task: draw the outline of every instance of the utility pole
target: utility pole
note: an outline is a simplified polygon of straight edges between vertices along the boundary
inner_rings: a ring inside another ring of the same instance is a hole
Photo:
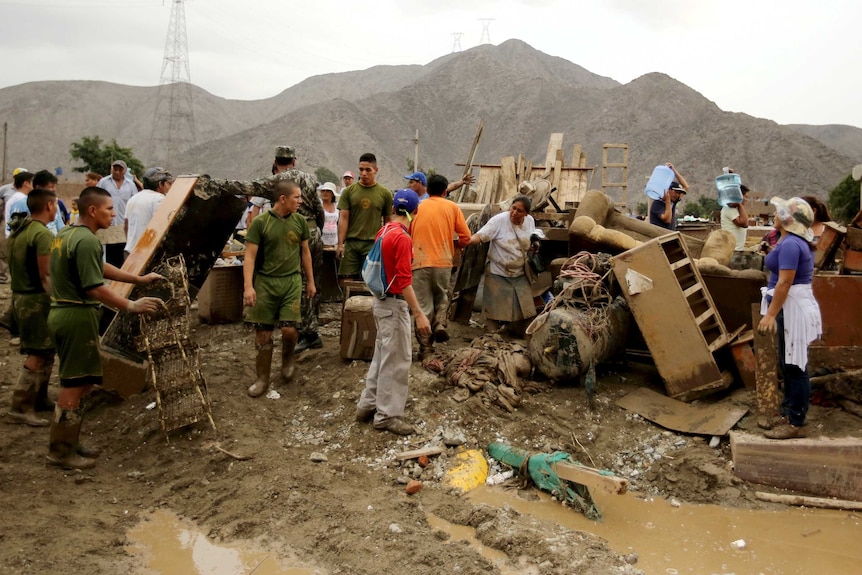
[[[7,144],[8,126],[8,122],[4,122],[3,127],[3,143],[2,166],[2,178],[0,178],[0,181],[6,181],[7,159]]]
[[[192,90],[190,79],[184,0],[171,0],[172,4],[153,122],[153,129],[150,142],[151,150],[151,160],[166,164],[174,160],[177,154],[195,145],[196,137]]]
[[[414,172],[419,171],[418,157],[419,153],[419,131],[420,130],[416,129],[414,141],[414,163],[413,170]]]

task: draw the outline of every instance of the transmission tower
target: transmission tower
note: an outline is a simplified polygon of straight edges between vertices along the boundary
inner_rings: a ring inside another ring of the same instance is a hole
[[[452,33],[453,38],[454,40],[452,49],[452,53],[461,51],[461,38],[464,34],[459,32],[460,33]]]
[[[478,20],[482,23],[483,29],[479,43],[482,44],[491,43],[489,30],[490,24],[494,19],[492,18],[483,18]]]
[[[196,136],[191,83],[190,79],[184,0],[171,0],[172,5],[156,102],[151,140],[152,160],[164,164],[169,164],[175,159],[177,154],[195,145]]]

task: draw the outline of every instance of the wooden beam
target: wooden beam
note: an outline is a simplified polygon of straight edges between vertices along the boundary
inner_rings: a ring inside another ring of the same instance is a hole
[[[775,334],[759,334],[757,327],[762,317],[760,313],[760,303],[752,304],[752,319],[756,368],[755,374],[757,407],[760,414],[769,416],[778,413],[781,400],[778,387],[777,368],[778,359],[777,354],[777,342]]]
[[[402,452],[395,455],[396,460],[401,460],[414,459],[423,456],[431,456],[443,453],[446,450],[441,446],[432,446],[428,447],[412,450]]]
[[[563,133],[553,133],[550,135],[545,162],[545,176],[547,176],[553,168],[557,157],[557,151],[562,149],[563,137]]]
[[[476,134],[469,153],[467,161],[464,165],[465,169],[463,175],[466,176],[472,172],[475,156],[483,131],[483,120],[480,118]],[[462,185],[455,196],[456,200],[454,201],[460,201],[464,196],[467,189],[467,185]]]
[[[628,488],[628,480],[616,476],[603,474],[598,470],[578,464],[563,462],[555,462],[550,465],[552,471],[557,474],[560,478],[583,485],[591,489],[596,489],[605,493],[621,495],[626,493]]]
[[[730,432],[730,444],[735,474],[743,480],[758,484],[796,491],[822,497],[834,497],[855,501],[862,501],[862,439],[849,437],[837,439],[819,438],[809,438],[786,440],[770,440],[758,435],[739,432]]]
[[[756,498],[764,501],[792,505],[830,509],[849,510],[862,510],[862,502],[823,498],[784,494],[777,494],[762,492],[755,492]]]
[[[515,196],[517,192],[517,171],[514,155],[501,158],[499,201],[505,200]]]

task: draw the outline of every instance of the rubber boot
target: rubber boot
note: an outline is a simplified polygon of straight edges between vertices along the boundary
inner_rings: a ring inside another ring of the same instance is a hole
[[[77,451],[82,421],[82,416],[79,409],[65,410],[57,406],[51,424],[49,450],[47,458],[48,463],[66,469],[85,469],[92,468],[96,463],[94,459],[81,456]]]
[[[417,339],[419,343],[419,357],[420,361],[424,361],[428,359],[432,356],[434,351],[433,344],[433,335],[424,336],[417,334]]]
[[[263,345],[257,346],[256,368],[257,380],[248,388],[247,392],[250,397],[258,397],[266,393],[269,387],[273,352],[273,343],[271,341]]]
[[[41,427],[48,426],[50,422],[37,416],[35,412],[37,393],[37,389],[40,379],[40,372],[33,372],[21,366],[18,381],[13,391],[11,407],[7,414],[8,419],[16,423],[21,423],[35,427]]]
[[[288,383],[292,381],[295,373],[295,365],[296,355],[294,352],[294,345],[283,341],[282,344],[282,360],[281,375],[284,383]]]
[[[54,362],[53,358],[45,362],[39,373],[40,379],[36,396],[35,411],[40,412],[53,412],[56,404],[48,398],[48,390],[50,377],[53,370]]]

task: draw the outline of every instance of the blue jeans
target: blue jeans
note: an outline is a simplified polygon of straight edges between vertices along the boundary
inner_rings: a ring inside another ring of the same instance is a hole
[[[787,418],[791,425],[800,426],[804,424],[810,401],[811,387],[809,376],[807,372],[807,366],[798,366],[785,363],[784,313],[782,309],[777,316],[778,348],[778,355],[779,367],[783,373],[784,381],[783,387],[784,395],[781,407],[781,414]]]

